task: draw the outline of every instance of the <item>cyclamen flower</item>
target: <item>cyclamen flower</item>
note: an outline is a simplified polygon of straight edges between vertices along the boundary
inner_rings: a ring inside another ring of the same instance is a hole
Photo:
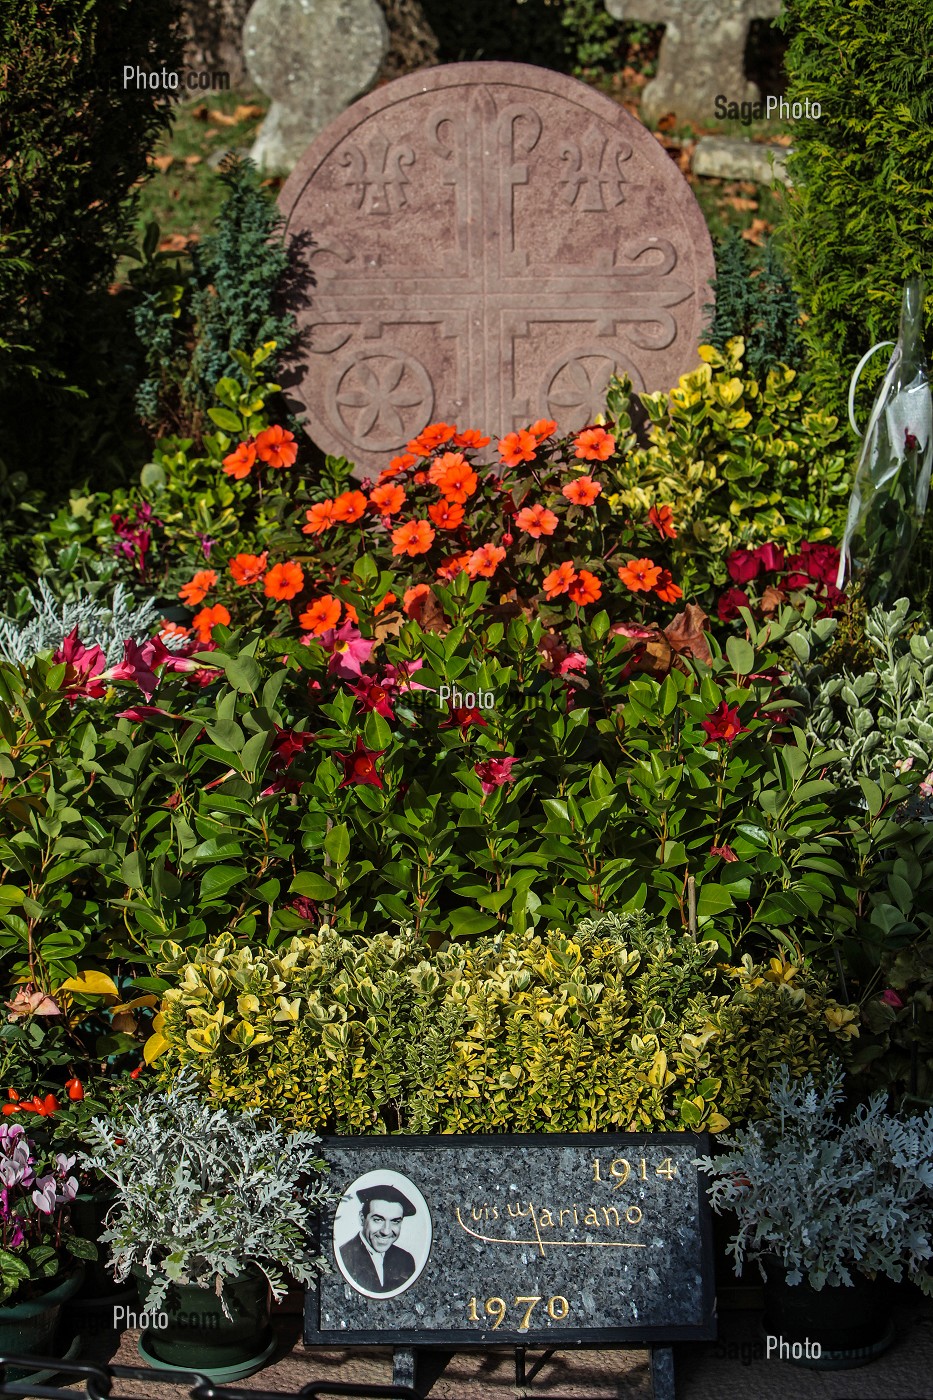
[[[383,755],[385,751],[371,751],[365,748],[362,739],[357,737],[355,751],[349,754],[335,753],[334,758],[344,764],[344,777],[339,787],[356,784],[369,785],[380,789],[384,786],[374,760]]]
[[[714,712],[700,723],[707,736],[705,744],[725,742],[731,745],[740,734],[749,732],[747,728],[741,724],[738,707],[728,705],[724,699]]]
[[[278,425],[273,425],[258,434],[255,440],[256,451],[261,460],[276,468],[283,468],[293,465],[298,456],[298,448],[294,435]]]
[[[501,786],[515,781],[515,777],[510,770],[518,760],[513,756],[491,758],[474,764],[474,771],[480,779],[483,792],[487,795]]]

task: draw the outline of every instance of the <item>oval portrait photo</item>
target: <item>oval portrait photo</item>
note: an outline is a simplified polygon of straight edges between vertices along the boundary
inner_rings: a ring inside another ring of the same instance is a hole
[[[419,1189],[403,1174],[390,1170],[374,1170],[360,1176],[347,1187],[338,1206],[334,1223],[334,1255],[339,1271],[355,1291],[369,1298],[389,1298],[405,1292],[420,1276],[430,1255],[432,1239],[432,1223],[429,1208]]]

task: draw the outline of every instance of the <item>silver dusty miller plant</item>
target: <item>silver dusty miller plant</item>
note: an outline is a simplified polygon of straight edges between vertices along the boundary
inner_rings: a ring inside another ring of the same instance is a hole
[[[44,579],[39,579],[39,597],[29,593],[34,615],[24,622],[0,614],[0,652],[6,659],[17,663],[29,661],[41,651],[57,650],[77,625],[79,640],[87,646],[99,645],[104,652],[108,666],[116,665],[123,657],[126,638],[141,642],[150,636],[159,612],[154,597],[137,604],[122,582],[115,586],[112,600],[108,603],[90,595],[59,599]]]
[[[914,768],[925,778],[933,769],[933,631],[911,631],[916,617],[911,615],[909,599],[901,598],[889,609],[877,607],[870,611],[865,621],[865,637],[875,657],[872,669],[858,675],[845,671],[831,675],[820,663],[807,667],[812,655],[810,641],[804,634],[788,639],[798,661],[798,676],[804,688],[801,697],[809,708],[804,727],[829,747],[845,751],[847,765],[854,779],[863,774],[877,781],[881,776]]]
[[[809,1075],[792,1081],[786,1065],[772,1087],[770,1116],[721,1140],[731,1151],[696,1161],[709,1180],[708,1194],[715,1213],[731,1210],[737,1215],[738,1230],[727,1246],[740,1276],[745,1258],[775,1257],[786,1267],[788,1284],[800,1284],[804,1278],[818,1291],[825,1285],[852,1285],[852,1270],[871,1276],[882,1273],[897,1282],[904,1272],[929,1296],[933,1296],[933,1276],[929,1267],[933,1252],[933,1108],[920,1117],[904,1118],[888,1115],[883,1093],[856,1109],[847,1123],[840,1122],[837,1111],[842,1098],[843,1070],[836,1064],[821,1086]]]
[[[126,1106],[117,1119],[95,1118],[85,1131],[82,1161],[114,1184],[118,1192],[99,1242],[109,1244],[116,1282],[125,1282],[133,1265],[139,1265],[154,1283],[147,1305],[158,1311],[174,1282],[216,1290],[229,1317],[222,1284],[252,1266],[264,1273],[277,1301],[285,1294],[285,1274],[311,1286],[326,1263],[310,1251],[308,1228],[319,1205],[333,1198],[320,1176],[325,1165],[316,1155],[317,1136],[307,1131],[286,1132],[278,1125],[264,1126],[252,1112],[236,1112],[201,1101],[193,1077],[184,1070],[166,1093],[151,1093]]]

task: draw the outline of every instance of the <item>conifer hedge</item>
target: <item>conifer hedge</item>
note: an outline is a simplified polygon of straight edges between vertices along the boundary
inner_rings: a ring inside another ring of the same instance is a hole
[[[779,24],[789,33],[787,101],[820,103],[821,117],[797,122],[788,166],[793,184],[782,234],[806,320],[802,333],[812,354],[819,387],[831,406],[842,406],[849,377],[862,353],[877,341],[895,338],[903,285],[910,272],[923,272],[927,278],[928,327],[933,319],[933,0],[786,0]],[[866,375],[866,396],[887,358],[879,354],[873,375]]]

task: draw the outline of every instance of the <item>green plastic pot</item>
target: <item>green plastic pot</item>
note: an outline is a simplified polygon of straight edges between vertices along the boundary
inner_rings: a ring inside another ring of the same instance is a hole
[[[81,1285],[84,1273],[83,1266],[78,1265],[51,1282],[52,1286],[39,1296],[11,1305],[0,1306],[0,1354],[32,1354],[45,1356],[62,1354],[55,1346],[62,1305],[76,1294]],[[33,1374],[28,1368],[7,1367],[5,1379],[11,1381],[31,1378]]]
[[[886,1277],[871,1279],[852,1270],[852,1286],[826,1285],[819,1291],[804,1282],[791,1287],[786,1280],[787,1271],[777,1259],[762,1260],[766,1276],[764,1288],[764,1326],[766,1337],[774,1337],[786,1344],[791,1354],[778,1350],[771,1350],[771,1359],[784,1360],[810,1369],[829,1370],[854,1368],[868,1363],[884,1353],[895,1338],[890,1291]],[[792,1354],[798,1348],[801,1355]]]
[[[231,1317],[227,1317],[213,1287],[205,1288],[182,1284],[170,1285],[164,1306],[154,1313],[165,1325],[149,1326],[142,1333],[138,1346],[144,1363],[160,1369],[194,1370],[212,1381],[234,1381],[253,1374],[267,1364],[276,1348],[277,1340],[270,1326],[271,1290],[265,1277],[258,1269],[248,1268],[239,1275],[224,1282],[223,1292]],[[142,1311],[149,1313],[148,1300],[154,1284],[139,1265],[133,1266]]]

